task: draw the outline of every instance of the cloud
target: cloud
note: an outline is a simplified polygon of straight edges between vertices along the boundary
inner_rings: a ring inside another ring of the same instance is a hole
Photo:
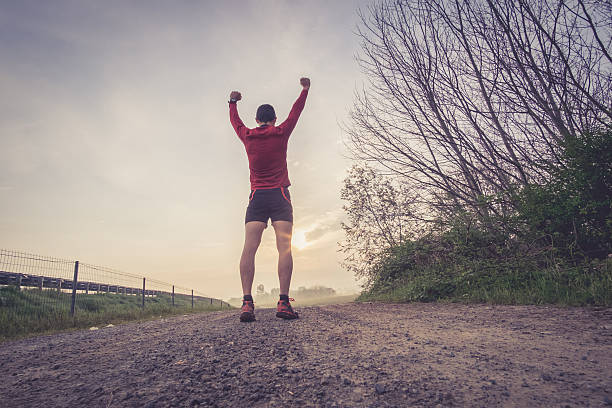
[[[336,239],[338,234],[341,232],[340,223],[344,215],[342,210],[326,211],[322,216],[318,216],[318,221],[314,223],[311,227],[305,231],[306,242],[313,243],[320,241],[327,241],[331,239]]]
[[[321,225],[310,231],[306,232],[305,236],[307,241],[314,241],[322,237],[327,233],[330,231],[331,227],[330,225]]]

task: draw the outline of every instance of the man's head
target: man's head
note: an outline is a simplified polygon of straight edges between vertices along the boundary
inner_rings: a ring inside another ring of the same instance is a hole
[[[256,122],[261,125],[262,124],[274,124],[276,119],[276,115],[274,109],[271,105],[267,104],[263,104],[257,109],[256,116]]]

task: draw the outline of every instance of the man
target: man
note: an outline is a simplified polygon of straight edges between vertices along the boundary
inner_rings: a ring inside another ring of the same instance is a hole
[[[245,220],[245,241],[240,262],[240,273],[244,298],[240,316],[241,321],[246,322],[255,321],[253,298],[251,294],[255,268],[254,262],[256,252],[261,241],[262,234],[270,218],[275,231],[277,248],[279,253],[278,272],[280,287],[280,299],[277,305],[277,317],[285,319],[297,319],[298,315],[291,306],[288,295],[293,265],[291,250],[291,241],[293,221],[293,213],[290,195],[288,189],[290,185],[288,174],[286,158],[288,140],[304,107],[310,84],[309,78],[301,78],[300,83],[303,89],[293,106],[287,119],[279,126],[275,126],[277,120],[273,106],[267,104],[261,105],[257,110],[256,116],[257,128],[249,129],[242,123],[237,110],[237,102],[242,99],[240,92],[231,91],[229,105],[230,121],[238,136],[245,146],[249,162],[251,190]]]

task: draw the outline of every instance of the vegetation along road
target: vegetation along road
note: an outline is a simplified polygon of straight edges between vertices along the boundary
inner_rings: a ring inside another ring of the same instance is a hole
[[[507,406],[528,407],[603,406],[612,405],[612,309],[561,308],[536,306],[499,306],[432,303],[393,304],[350,303],[338,306],[302,307],[300,320],[283,321],[274,317],[274,309],[257,309],[257,322],[239,323],[236,310],[182,316],[105,328],[43,336],[4,343],[0,349],[2,391],[0,401],[1,407],[79,406],[130,407],[202,406],[305,407],[469,406],[482,407]]]

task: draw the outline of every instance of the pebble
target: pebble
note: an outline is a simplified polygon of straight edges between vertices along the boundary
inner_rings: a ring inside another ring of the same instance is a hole
[[[64,402],[76,401],[85,404],[114,392],[113,406],[145,405],[155,401],[155,406],[230,406],[338,406],[425,406],[434,407],[465,406],[477,398],[490,398],[488,406],[509,404],[526,396],[536,395],[541,406],[562,406],[562,401],[571,401],[572,392],[586,405],[612,407],[612,394],[607,395],[598,370],[607,367],[609,359],[600,346],[590,352],[585,349],[587,343],[561,359],[558,366],[549,360],[548,368],[532,365],[525,367],[513,364],[511,356],[503,355],[480,342],[462,345],[452,339],[425,340],[432,333],[416,329],[421,322],[415,321],[415,334],[432,348],[418,347],[418,339],[411,339],[401,324],[394,328],[398,336],[380,337],[374,324],[360,328],[360,321],[344,327],[343,322],[334,320],[328,325],[330,314],[324,313],[321,322],[314,308],[308,317],[293,324],[276,320],[272,312],[261,311],[256,325],[236,325],[234,316],[215,318],[211,323],[199,318],[180,337],[162,328],[174,322],[145,322],[143,334],[131,333],[130,325],[118,325],[112,330],[103,330],[104,323],[97,334],[82,332],[62,334],[51,338],[19,340],[24,344],[14,354],[0,353],[12,359],[10,369],[3,375],[14,388],[13,397],[25,399],[19,392],[31,392],[41,388],[43,379],[56,389],[68,386]],[[79,364],[67,366],[62,354],[80,353],[102,345],[115,351],[126,372],[112,371],[116,363],[85,354]],[[455,362],[463,358],[469,377],[457,384],[456,373],[446,359],[456,354]],[[126,377],[115,379],[104,389],[98,387],[100,379],[112,372]],[[125,349],[114,346],[111,340],[133,334],[134,338]],[[29,369],[16,374],[19,359],[27,362]],[[549,381],[562,381],[565,388],[550,390]],[[341,333],[351,334],[355,346],[347,351],[348,338]],[[36,351],[42,351],[39,356],[29,358],[31,346]],[[575,357],[585,362],[566,368]],[[367,335],[375,337],[376,341],[369,344]],[[119,387],[121,378],[125,380],[125,388]],[[0,406],[8,406],[0,395]],[[154,385],[149,389],[141,387],[146,383]],[[333,341],[326,340],[333,333]],[[568,343],[560,336],[559,341]]]

